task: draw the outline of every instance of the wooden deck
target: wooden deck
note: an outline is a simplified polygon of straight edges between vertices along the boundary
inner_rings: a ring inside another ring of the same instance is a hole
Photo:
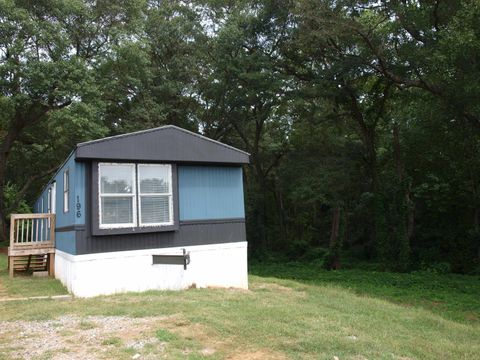
[[[11,214],[10,237],[10,245],[8,252],[9,275],[13,277],[15,273],[21,271],[25,272],[34,271],[48,271],[50,276],[54,276],[55,237],[55,214]]]

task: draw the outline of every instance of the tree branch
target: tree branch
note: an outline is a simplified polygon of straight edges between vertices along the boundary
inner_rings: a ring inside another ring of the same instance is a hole
[[[13,202],[8,210],[9,212],[17,207],[27,191],[34,181],[41,179],[54,172],[59,168],[60,164],[59,164],[45,171],[41,172],[29,177],[28,179],[23,186],[17,193]]]

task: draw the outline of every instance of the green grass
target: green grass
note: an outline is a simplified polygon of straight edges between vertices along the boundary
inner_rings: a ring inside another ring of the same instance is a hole
[[[107,346],[119,346],[122,344],[122,340],[120,338],[116,337],[110,337],[110,338],[103,340],[102,345]]]
[[[9,297],[13,298],[18,297],[45,296],[49,296],[66,294],[68,293],[65,287],[58,281],[50,278],[46,278],[17,275],[13,279],[9,278],[7,267],[7,256],[3,254],[0,254],[0,297]]]
[[[155,338],[165,344],[165,354],[170,358],[205,358],[201,351],[204,346],[215,347],[217,352],[207,357],[219,359],[235,355],[245,359],[249,353],[261,352],[260,358],[282,356],[294,359],[332,359],[335,355],[341,359],[398,359],[402,358],[423,359],[474,359],[480,352],[480,325],[478,318],[480,304],[479,277],[421,274],[395,274],[353,270],[328,272],[302,264],[257,265],[251,268],[256,275],[250,275],[250,290],[194,289],[179,292],[155,291],[67,301],[41,300],[3,303],[0,313],[0,321],[54,319],[62,315],[89,316],[123,316],[134,317],[167,316],[167,320],[142,336]],[[112,348],[118,358],[130,358],[136,352],[115,340]],[[117,334],[110,334],[114,340]]]
[[[447,319],[465,322],[480,322],[480,277],[451,274],[442,275],[425,272],[403,273],[395,273],[353,269],[337,271],[325,271],[317,265],[300,263],[276,264],[272,263],[266,264],[257,263],[250,266],[250,272],[258,276],[288,279],[319,286],[332,285],[355,292],[356,294],[385,299],[405,306],[425,308]]]
[[[176,335],[169,331],[165,329],[158,329],[155,334],[157,339],[163,342],[169,342],[177,339],[178,338]]]
[[[90,321],[88,321],[82,320],[79,325],[79,328],[82,330],[88,330],[96,328],[96,324]]]

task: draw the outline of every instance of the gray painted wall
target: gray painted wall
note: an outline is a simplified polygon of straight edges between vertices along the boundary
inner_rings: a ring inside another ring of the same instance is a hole
[[[245,223],[244,220],[233,220],[229,221],[202,223],[181,223],[177,231],[160,232],[133,234],[93,236],[88,229],[76,231],[76,255],[83,254],[106,252],[135,250],[157,248],[181,247],[187,246],[237,242],[246,241]]]

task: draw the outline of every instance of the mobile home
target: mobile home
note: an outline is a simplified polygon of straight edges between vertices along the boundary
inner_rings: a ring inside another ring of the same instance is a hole
[[[182,289],[190,287],[228,287],[247,288],[247,254],[242,167],[250,161],[248,153],[175,126],[164,126],[158,128],[95,140],[78,144],[36,201],[34,209],[36,213],[55,213],[55,275],[75,295],[84,297],[130,291],[141,291],[153,289]]]

